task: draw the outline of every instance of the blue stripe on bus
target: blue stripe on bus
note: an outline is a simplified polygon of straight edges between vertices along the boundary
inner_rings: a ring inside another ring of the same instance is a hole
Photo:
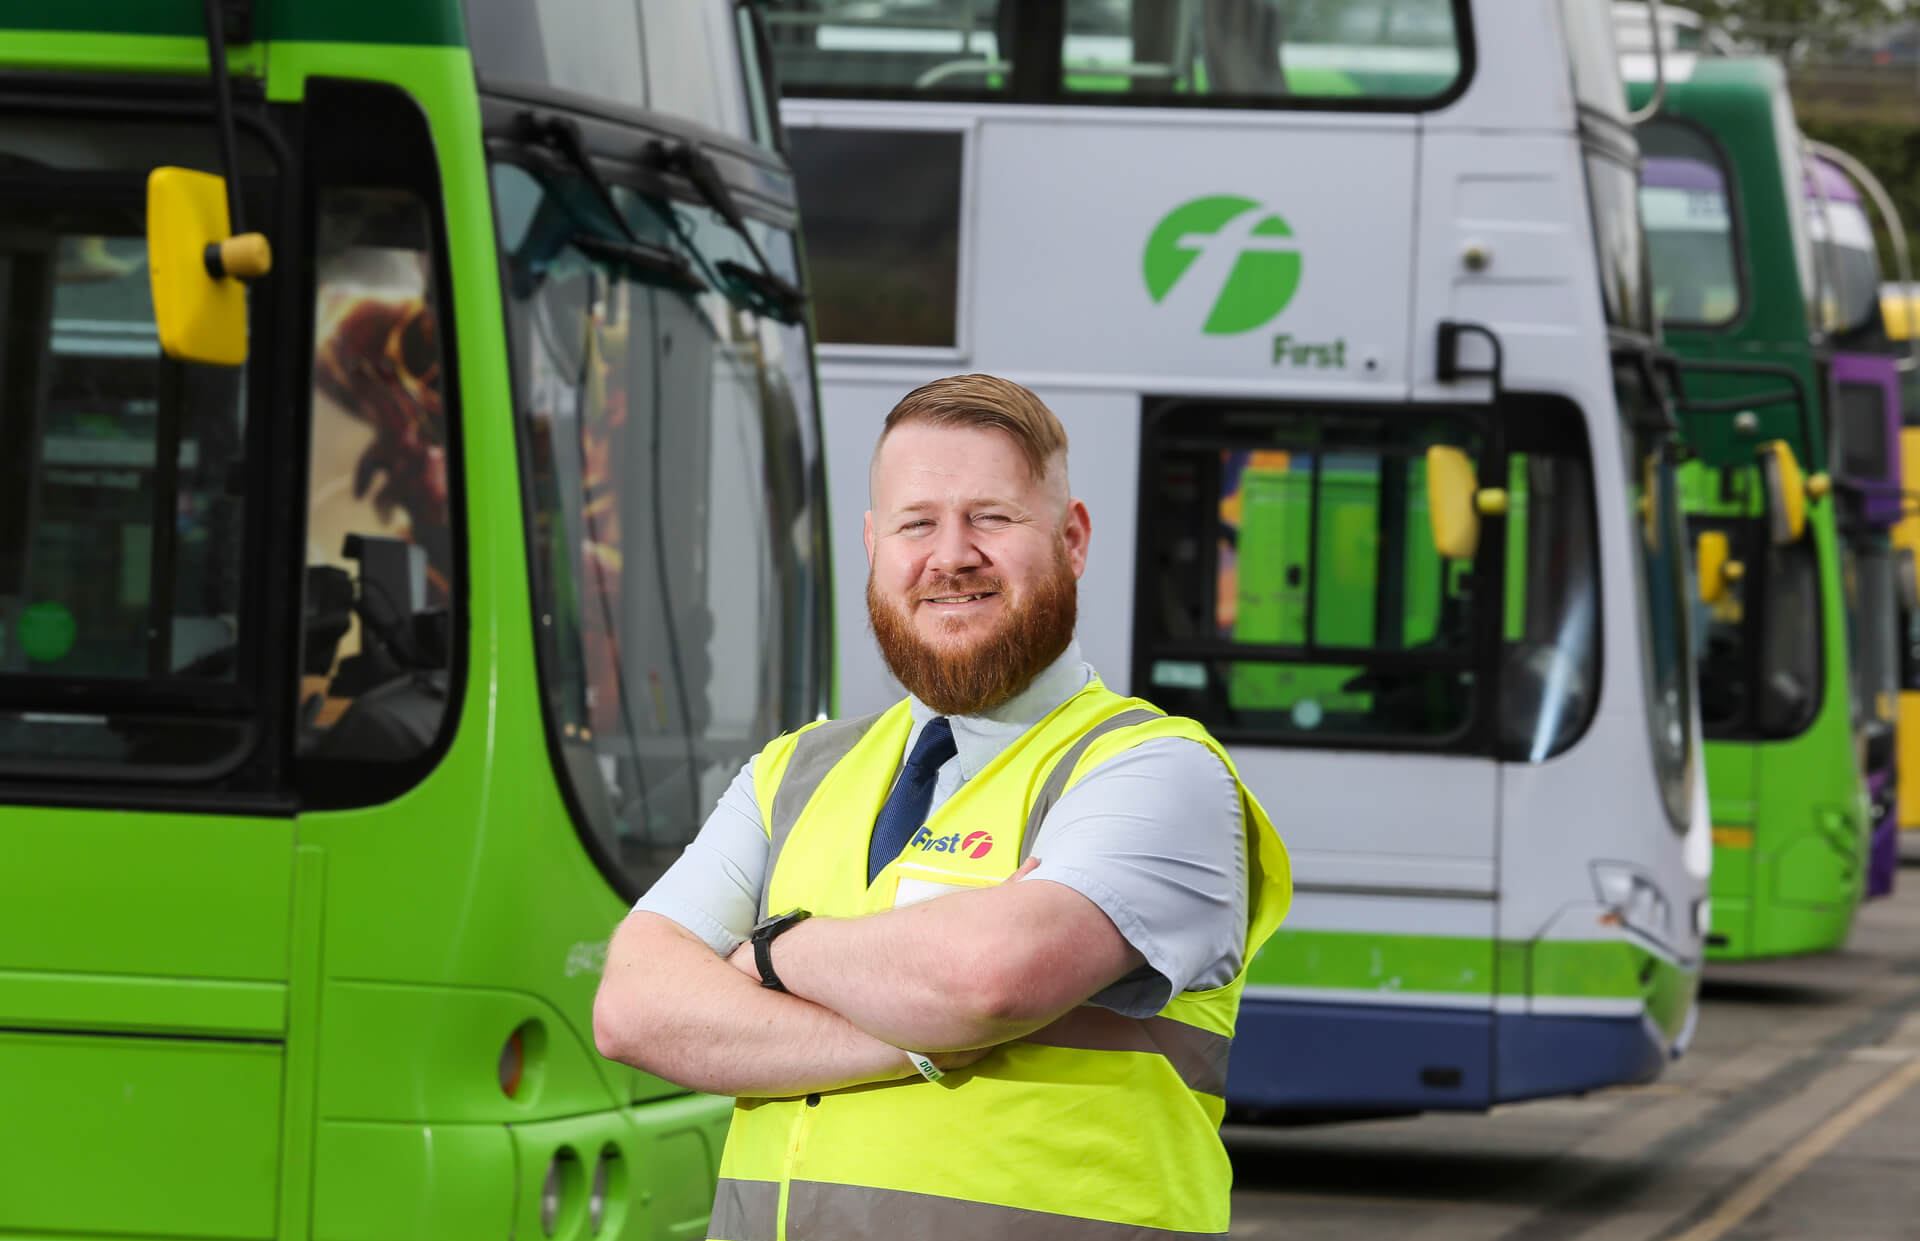
[[[1657,1032],[1641,1017],[1550,1016],[1387,1005],[1340,1005],[1243,1000],[1228,1077],[1227,1100],[1235,1108],[1339,1112],[1482,1110],[1494,1104],[1646,1081],[1657,1075],[1669,1054]]]

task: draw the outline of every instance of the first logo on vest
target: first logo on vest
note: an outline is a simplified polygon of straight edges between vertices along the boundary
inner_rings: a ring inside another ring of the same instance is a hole
[[[935,839],[927,828],[922,827],[911,841],[911,847],[924,852],[957,853],[976,859],[984,858],[993,849],[994,837],[986,831],[975,831],[963,834],[958,831]]]

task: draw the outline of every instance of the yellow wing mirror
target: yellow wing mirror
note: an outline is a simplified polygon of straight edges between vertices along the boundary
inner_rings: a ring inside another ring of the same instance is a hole
[[[1695,557],[1699,596],[1703,603],[1717,604],[1729,599],[1731,587],[1744,577],[1745,568],[1743,563],[1731,558],[1729,538],[1724,531],[1701,531],[1696,540]]]
[[[1427,451],[1427,483],[1430,532],[1436,552],[1447,560],[1471,560],[1477,552],[1482,516],[1504,516],[1508,510],[1508,494],[1503,488],[1478,488],[1475,465],[1465,451],[1452,445],[1431,445]]]
[[[1757,451],[1768,504],[1772,543],[1783,546],[1798,542],[1805,534],[1806,506],[1809,496],[1825,495],[1828,485],[1825,475],[1815,475],[1813,481],[1806,478],[1790,446],[1783,440],[1773,440],[1761,445]]]
[[[244,281],[266,275],[272,266],[267,238],[255,232],[230,237],[226,180],[220,176],[177,167],[158,167],[149,174],[147,212],[149,273],[160,346],[166,356],[184,361],[231,366],[245,363],[248,345]]]

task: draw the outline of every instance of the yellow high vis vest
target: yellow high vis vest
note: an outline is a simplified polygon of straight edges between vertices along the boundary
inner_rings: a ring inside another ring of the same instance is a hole
[[[858,1241],[864,1237],[928,1241],[1147,1241],[1227,1232],[1232,1168],[1218,1136],[1228,1055],[1245,972],[1226,985],[1176,996],[1156,1016],[1137,1020],[1088,1004],[934,1084],[917,1077],[797,1098],[738,1100],[725,1150],[709,1235],[710,1241]],[[755,790],[772,847],[762,911],[800,907],[832,917],[858,916],[961,888],[999,884],[1019,866],[1047,810],[1076,780],[1119,752],[1156,737],[1190,737],[1233,764],[1203,727],[1109,692],[1096,680],[1023,734],[944,804],[870,886],[866,877],[870,828],[890,789],[913,724],[906,701],[878,715],[811,726],[773,742],[754,762]],[[1264,810],[1241,784],[1250,886],[1245,961],[1278,926],[1291,896],[1287,855]]]

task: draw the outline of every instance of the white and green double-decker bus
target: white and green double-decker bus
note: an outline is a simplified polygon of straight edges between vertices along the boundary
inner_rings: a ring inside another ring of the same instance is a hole
[[[791,0],[767,5],[814,280],[835,526],[857,526],[873,432],[899,393],[938,374],[986,370],[1029,384],[1060,415],[1072,438],[1073,484],[1094,513],[1094,553],[1079,595],[1082,648],[1110,684],[1206,722],[1272,812],[1295,862],[1296,902],[1250,972],[1227,1093],[1248,1111],[1341,1115],[1475,1107],[1650,1078],[1687,1039],[1702,948],[1710,845],[1693,684],[1685,542],[1672,470],[1675,423],[1654,381],[1655,326],[1636,194],[1638,161],[1605,4],[1049,0],[995,5]],[[863,710],[888,698],[884,672],[864,639],[859,576],[837,583],[846,705]]]

